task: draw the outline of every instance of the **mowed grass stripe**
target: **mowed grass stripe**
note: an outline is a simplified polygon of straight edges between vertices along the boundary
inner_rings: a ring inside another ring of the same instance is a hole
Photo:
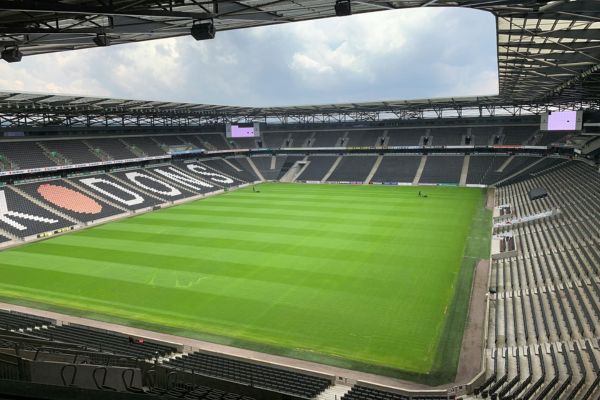
[[[418,188],[362,186],[261,184],[259,194],[249,188],[28,245],[0,254],[0,295],[71,310],[103,319],[125,321],[135,325],[157,327],[175,333],[341,365],[367,365],[426,375],[433,365],[446,312],[453,294],[473,215],[481,203],[481,190],[452,188],[425,188],[428,199],[417,198]]]
[[[365,241],[334,235],[329,235],[324,229],[311,237],[271,233],[264,233],[259,237],[248,238],[247,233],[227,230],[204,229],[197,236],[190,230],[185,231],[191,235],[177,234],[170,234],[168,240],[159,235],[145,233],[143,229],[138,231],[119,231],[117,239],[114,231],[96,231],[93,235],[80,236],[76,238],[76,242],[69,242],[77,245],[101,248],[106,248],[136,246],[136,242],[161,244],[172,246],[173,254],[187,253],[190,246],[206,254],[215,254],[215,257],[225,257],[233,251],[238,252],[249,252],[248,256],[256,256],[266,251],[282,255],[297,256],[297,246],[302,246],[305,250],[303,257],[330,258],[335,261],[339,260],[338,255],[334,254],[327,256],[327,252],[343,251],[347,257],[353,256],[357,257],[370,256],[374,251],[379,255],[396,255],[399,247],[409,248],[413,246],[421,246],[425,251],[428,247],[433,249],[440,244],[453,244],[457,239],[452,235],[447,235],[438,244],[422,243],[426,236],[419,236],[411,235],[407,232],[396,235],[390,235],[384,240],[380,240],[380,245],[373,248],[363,248]],[[234,239],[237,243],[236,248],[232,251],[231,243]],[[59,246],[64,244],[55,242],[53,246]]]
[[[314,279],[307,283],[307,287],[322,290],[336,290],[331,283],[335,282],[336,286],[350,288],[357,285],[360,277],[361,286],[366,286],[360,294],[385,298],[377,289],[382,286],[403,283],[390,280],[393,276],[375,276],[367,274],[362,269],[346,267],[343,273],[329,273],[320,266],[312,264],[303,269],[286,269],[282,267],[268,267],[238,263],[219,262],[219,264],[207,262],[207,260],[191,258],[177,258],[170,260],[179,264],[177,268],[168,265],[158,256],[132,252],[120,252],[107,256],[90,257],[85,255],[91,251],[82,247],[79,252],[71,248],[72,254],[68,257],[46,253],[38,253],[16,254],[14,258],[6,258],[4,266],[18,266],[48,270],[57,270],[91,276],[119,276],[113,279],[119,279],[139,281],[141,276],[148,276],[145,282],[149,284],[158,284],[155,277],[160,274],[162,281],[167,280],[171,283],[183,280],[189,288],[198,283],[200,278],[222,278],[222,280],[237,278],[272,284],[293,286],[302,285],[307,274],[311,274]],[[136,263],[127,262],[128,258],[139,258]],[[84,270],[79,267],[83,262],[90,267]],[[203,266],[201,273],[197,272],[199,264]],[[229,288],[219,288],[219,290],[226,290]]]

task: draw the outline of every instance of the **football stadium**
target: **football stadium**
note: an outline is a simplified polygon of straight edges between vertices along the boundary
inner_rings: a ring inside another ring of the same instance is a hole
[[[2,62],[13,63],[51,53],[78,53],[82,49],[120,45],[124,50],[138,42],[184,36],[215,43],[217,32],[322,19],[325,24],[345,16],[397,9],[459,7],[485,12],[495,18],[499,94],[487,96],[264,107],[191,103],[6,90],[0,94],[0,399],[373,400],[512,399],[600,399],[600,3],[596,0],[455,0],[234,0],[83,0],[39,1],[12,0],[0,3],[0,49]]]

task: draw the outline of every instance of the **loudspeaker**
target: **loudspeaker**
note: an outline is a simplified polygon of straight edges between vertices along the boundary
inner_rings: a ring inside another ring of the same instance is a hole
[[[336,16],[348,16],[352,14],[351,9],[351,5],[350,0],[337,0],[335,6],[335,10]]]
[[[216,32],[213,22],[209,22],[205,23],[201,23],[193,25],[191,29],[191,35],[197,40],[201,40],[214,39]]]
[[[23,54],[19,51],[19,49],[15,47],[16,48],[7,49],[3,50],[1,54],[1,58],[5,60],[5,61],[9,63],[20,62],[22,58]]]
[[[542,198],[547,197],[548,193],[547,192],[544,188],[534,188],[528,192],[528,196],[531,202],[532,201],[537,200]]]
[[[97,35],[93,40],[93,41],[97,46],[101,47],[105,47],[110,45],[110,39],[103,33],[99,34],[97,34]]]

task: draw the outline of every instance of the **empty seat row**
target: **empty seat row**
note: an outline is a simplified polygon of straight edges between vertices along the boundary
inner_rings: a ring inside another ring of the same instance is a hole
[[[195,352],[168,360],[165,365],[175,368],[193,371],[215,377],[227,379],[255,386],[310,398],[314,397],[328,387],[331,383],[328,379],[282,369],[270,366],[260,365],[240,360],[199,352]]]
[[[12,312],[5,310],[0,310],[0,329],[11,330],[30,328],[37,327],[45,325],[49,325],[53,323],[53,320],[47,318],[34,316],[18,313]]]

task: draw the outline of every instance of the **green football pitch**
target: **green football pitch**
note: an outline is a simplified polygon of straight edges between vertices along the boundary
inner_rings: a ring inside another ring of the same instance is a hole
[[[490,214],[484,207],[486,193],[481,189],[446,187],[407,187],[285,184],[260,184],[258,194],[247,188],[0,252],[0,297],[7,301],[222,343],[331,364],[402,377],[422,377],[444,369],[451,372],[456,369],[475,259],[488,257]],[[426,192],[427,198],[417,196],[419,190]]]

